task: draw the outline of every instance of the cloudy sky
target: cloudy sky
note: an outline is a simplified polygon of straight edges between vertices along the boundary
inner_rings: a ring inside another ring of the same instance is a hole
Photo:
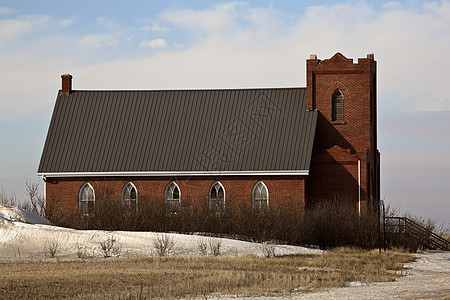
[[[446,1],[296,1],[253,1],[243,2],[205,1],[64,1],[0,0],[0,188],[24,198],[24,184],[28,179],[37,182],[36,173],[57,92],[60,87],[60,74],[72,73],[74,89],[152,89],[265,87],[305,86],[305,61],[312,53],[325,60],[337,52],[355,60],[373,52],[378,65],[379,148],[382,156],[382,196],[386,202],[402,211],[436,219],[450,228],[450,97],[447,88],[450,78],[450,2]]]

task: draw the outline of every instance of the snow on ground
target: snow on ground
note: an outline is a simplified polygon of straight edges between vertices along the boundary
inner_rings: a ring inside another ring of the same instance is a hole
[[[148,256],[156,253],[153,244],[156,238],[162,234],[151,232],[139,232],[117,231],[110,232],[97,230],[77,230],[49,225],[49,221],[31,213],[10,206],[0,205],[0,260],[23,259],[43,259],[49,255],[48,250],[50,243],[57,243],[60,249],[55,255],[60,259],[70,259],[77,258],[80,251],[84,252],[89,257],[102,257],[101,243],[112,238],[116,241],[115,245],[120,248],[120,256]],[[171,233],[170,237],[176,243],[170,255],[199,255],[199,245],[202,241],[208,245],[210,242],[215,243],[220,240],[221,244],[220,251],[222,255],[243,255],[248,254],[263,255],[263,244],[229,239],[219,239],[196,235],[187,235]],[[275,245],[275,255],[305,253],[321,253],[320,250],[288,245]]]

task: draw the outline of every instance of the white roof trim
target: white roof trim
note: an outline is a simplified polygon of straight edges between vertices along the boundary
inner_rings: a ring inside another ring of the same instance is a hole
[[[309,170],[283,170],[281,171],[158,171],[136,172],[66,172],[44,173],[37,173],[38,177],[104,177],[131,176],[149,176],[147,177],[156,176],[249,176],[256,175],[260,176],[295,175],[309,175]]]

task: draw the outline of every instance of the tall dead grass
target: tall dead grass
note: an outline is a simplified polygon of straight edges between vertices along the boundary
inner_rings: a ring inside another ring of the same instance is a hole
[[[208,297],[212,295],[236,295],[243,296],[288,295],[293,292],[308,292],[324,288],[344,286],[344,282],[353,281],[369,282],[394,280],[396,275],[388,270],[400,269],[403,263],[412,260],[412,256],[404,253],[390,252],[379,254],[375,251],[366,251],[344,248],[339,248],[320,255],[301,255],[267,258],[248,256],[239,257],[209,256],[175,257],[165,260],[154,258],[117,259],[97,261],[49,262],[14,262],[0,263],[0,298],[9,299],[124,299],[175,298]]]

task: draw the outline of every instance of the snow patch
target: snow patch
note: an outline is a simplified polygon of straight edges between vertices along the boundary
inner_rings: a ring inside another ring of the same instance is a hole
[[[37,224],[54,225],[50,221],[36,214],[26,210],[6,205],[0,203],[0,225],[4,224],[5,220],[11,222],[20,222],[32,224]]]
[[[42,217],[32,212],[26,210],[20,209],[25,219],[25,222],[31,224],[37,224],[50,225],[54,225],[54,224],[45,218]]]
[[[1,259],[17,259],[19,252],[22,259],[41,259],[45,257],[46,243],[57,243],[59,250],[56,256],[65,259],[77,259],[81,250],[88,258],[99,258],[103,256],[101,245],[106,239],[113,237],[120,249],[120,256],[144,256],[157,255],[153,245],[155,240],[160,233],[150,232],[107,231],[95,230],[79,230],[54,226],[49,226],[51,222],[30,212],[9,206],[0,205],[0,246],[2,254]],[[210,238],[206,236],[170,233],[170,238],[174,240],[175,246],[169,255],[199,255],[199,246],[201,242],[208,244]],[[221,244],[220,251],[221,255],[253,255],[264,256],[263,244],[231,239],[221,238]],[[288,245],[275,245],[275,255],[323,253],[320,250]]]
[[[25,221],[25,217],[23,214],[18,208],[2,204],[0,204],[0,218],[11,222],[27,222]]]
[[[353,287],[360,286],[363,284],[359,281],[352,281],[350,282],[344,282],[344,287]]]

